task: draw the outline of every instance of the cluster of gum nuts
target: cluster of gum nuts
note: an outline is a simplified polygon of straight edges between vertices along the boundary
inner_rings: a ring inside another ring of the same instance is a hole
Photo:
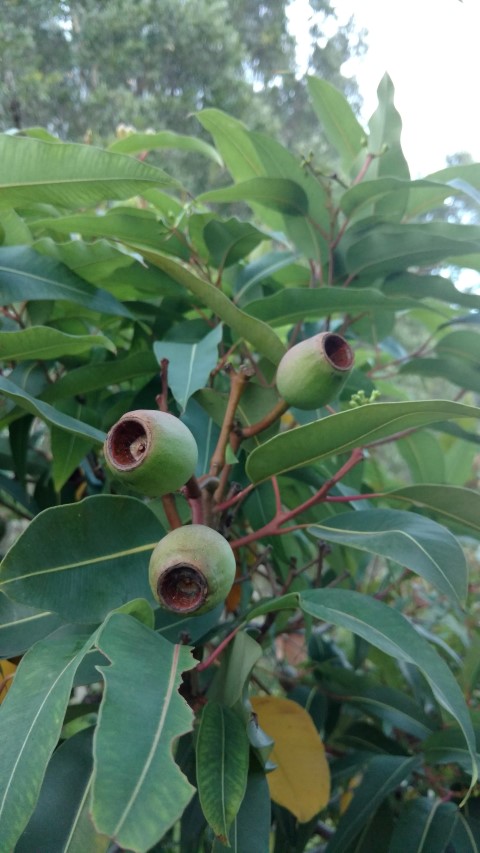
[[[196,442],[190,430],[173,414],[152,410],[136,410],[123,415],[108,433],[104,448],[106,462],[114,476],[148,497],[159,497],[179,489],[190,479],[196,468],[198,453]],[[235,556],[227,540],[212,528],[199,524],[191,524],[173,530],[163,537],[153,551],[149,566],[149,579],[153,594],[161,606],[173,612],[199,615],[212,609],[226,598],[234,581],[236,566]],[[340,390],[353,367],[353,353],[347,342],[338,334],[322,333],[297,344],[287,351],[277,367],[276,382],[279,393],[290,406],[310,410],[326,405]]]

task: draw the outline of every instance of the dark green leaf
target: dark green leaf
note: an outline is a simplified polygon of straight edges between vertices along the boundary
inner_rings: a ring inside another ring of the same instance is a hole
[[[141,246],[136,246],[147,260],[165,271],[176,281],[189,290],[230,326],[238,336],[244,338],[251,343],[264,355],[276,365],[285,351],[283,345],[275,333],[265,324],[250,317],[238,309],[220,289],[195,275],[188,269],[177,261],[158,252],[144,251]]]
[[[418,303],[409,298],[388,298],[380,291],[369,288],[355,289],[325,288],[319,289],[289,288],[276,294],[254,302],[250,302],[246,308],[247,313],[274,326],[280,326],[298,321],[312,319],[338,312],[365,312],[372,313],[418,309]]]
[[[198,733],[196,749],[197,763],[197,782],[202,809],[209,824],[217,836],[226,840],[231,824],[238,812],[246,790],[249,758],[249,745],[244,723],[233,711],[214,702],[209,701],[203,710]]]
[[[148,582],[148,561],[151,552],[162,535],[162,529],[150,509],[136,498],[102,495],[88,498],[79,503],[50,508],[36,516],[5,557],[0,567],[0,583],[3,590],[20,602],[42,610],[53,610],[71,621],[82,622],[100,621],[109,611],[135,598],[153,600]]]
[[[414,513],[395,510],[376,509],[372,510],[346,512],[309,528],[309,532],[321,539],[366,551],[391,560],[414,571],[456,603],[464,604],[467,592],[467,567],[463,551],[455,538],[446,528],[427,518]]]
[[[172,748],[174,741],[193,727],[193,713],[178,692],[182,672],[191,669],[195,662],[188,647],[171,644],[130,616],[116,612],[108,618],[98,637],[98,647],[111,664],[101,668],[106,685],[94,741],[95,766],[92,797],[92,814],[97,829],[114,839],[121,846],[138,853],[146,853],[164,834],[180,816],[194,793],[194,789],[174,762]],[[135,725],[135,736],[132,738],[132,720]]]
[[[254,639],[244,632],[238,632],[235,637],[233,643],[230,643],[222,659],[220,668],[209,691],[209,698],[219,702],[228,707],[233,707],[241,698],[253,668],[262,655],[262,648]]]
[[[13,400],[23,409],[39,417],[46,422],[75,434],[96,444],[103,444],[105,437],[105,433],[54,408],[49,404],[35,398],[8,379],[0,377],[0,391],[9,399]]]
[[[55,630],[62,625],[62,620],[56,614],[46,611],[40,611],[26,605],[21,604],[8,598],[4,593],[0,593],[0,658],[10,658],[21,654],[37,642]]]
[[[359,183],[352,186],[342,195],[340,202],[341,208],[348,217],[352,217],[361,207],[376,201],[379,199],[391,194],[400,193],[406,194],[416,190],[428,187],[438,188],[439,184],[424,180],[411,181],[394,177],[380,177],[374,180],[364,180]],[[449,189],[445,187],[446,192]]]
[[[76,669],[92,643],[92,639],[85,628],[62,627],[48,638],[40,641],[26,654],[19,666],[13,684],[0,708],[0,741],[2,745],[2,772],[0,776],[0,850],[11,851],[23,831],[34,809],[48,761],[58,740]]]
[[[64,265],[53,259],[40,254],[28,246],[2,246],[0,250],[0,303],[4,305],[25,300],[62,300],[81,305],[95,311],[116,316],[131,317],[130,312],[114,296],[93,286],[70,270]]]
[[[480,371],[470,362],[464,358],[463,359],[451,357],[438,357],[434,358],[414,358],[401,366],[400,374],[413,374],[428,377],[438,377],[451,382],[462,388],[466,388],[480,393]]]
[[[233,217],[225,221],[221,221],[214,218],[207,222],[203,230],[203,240],[213,262],[220,270],[236,263],[251,253],[260,243],[268,238],[267,234],[263,233],[249,223],[241,221]]]
[[[393,791],[418,768],[420,761],[417,757],[409,758],[401,756],[394,756],[380,755],[372,758],[359,786],[355,790],[352,801],[340,821],[332,839],[328,844],[328,853],[344,853],[348,846],[355,838],[386,797]]]
[[[351,275],[368,272],[371,277],[404,271],[413,266],[428,266],[437,265],[448,258],[478,252],[480,247],[480,231],[475,226],[457,225],[433,222],[424,224],[398,224],[378,223],[357,237],[349,231],[350,239],[346,254],[347,269]]]
[[[336,589],[302,591],[300,598],[302,609],[314,617],[347,629],[362,637],[370,643],[398,660],[417,666],[425,677],[440,704],[455,718],[463,733],[467,744],[471,760],[472,786],[477,779],[477,766],[475,736],[467,707],[457,682],[445,662],[415,630],[408,620],[399,612],[379,601],[352,591]]]
[[[198,200],[203,202],[224,203],[239,201],[252,201],[282,213],[294,216],[305,216],[308,212],[308,198],[303,188],[294,181],[287,178],[257,177],[217,190],[213,190],[202,194]]]
[[[422,506],[433,512],[445,523],[451,523],[462,528],[469,528],[476,536],[480,535],[480,495],[477,491],[456,486],[431,484],[419,484],[404,487],[388,493],[386,496]]]
[[[415,299],[434,299],[446,302],[453,305],[459,305],[471,308],[480,309],[480,295],[461,291],[455,287],[453,283],[443,276],[427,275],[421,275],[409,272],[404,272],[390,277],[383,283],[382,290],[387,295],[409,297]]]
[[[454,803],[444,802],[424,797],[419,797],[406,803],[397,822],[390,842],[389,853],[403,853],[407,850],[411,853],[426,853],[430,852],[441,853],[446,850],[458,819],[459,815],[458,809]]]
[[[247,785],[243,801],[230,829],[228,837],[231,853],[265,853],[269,848],[271,813],[271,803],[268,785],[265,774],[256,761],[251,767],[248,774]],[[219,853],[228,849],[216,838],[211,853]]]
[[[459,728],[450,726],[442,730],[433,733],[423,742],[422,746],[425,757],[425,761],[430,764],[457,764],[468,773],[470,769],[470,756],[466,746],[462,732]],[[478,728],[475,729],[477,747],[477,762],[480,762],[480,756],[478,748],[480,741],[480,732]]]
[[[360,446],[367,446],[376,440],[390,436],[409,428],[425,426],[440,421],[465,418],[480,418],[480,409],[462,404],[439,400],[433,401],[378,403],[338,413],[275,436],[253,451],[247,461],[247,471],[253,482],[259,482],[271,476],[313,463]]]
[[[15,849],[15,853],[30,853],[34,850],[44,850],[50,853],[63,853],[72,851],[72,837],[78,829],[78,822],[83,809],[90,782],[93,765],[92,746],[93,728],[87,728],[82,730],[64,742],[54,753],[47,769],[35,810]],[[97,853],[95,841],[91,841],[92,846],[83,848],[91,853]],[[103,850],[107,849],[110,839],[103,837]],[[91,834],[95,836],[95,831],[91,823]]]

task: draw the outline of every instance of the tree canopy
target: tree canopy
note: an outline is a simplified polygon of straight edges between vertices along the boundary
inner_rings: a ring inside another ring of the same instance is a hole
[[[287,0],[109,0],[80,0],[74,3],[58,0],[4,0],[0,25],[0,77],[3,83],[0,99],[0,129],[41,125],[62,138],[78,141],[89,133],[96,142],[111,138],[120,121],[134,126],[139,130],[168,128],[177,132],[199,133],[191,113],[214,105],[259,128],[282,129],[286,136],[308,138],[312,131],[307,122],[305,83],[296,79],[295,40],[288,29]],[[335,21],[335,13],[328,0],[312,3],[310,69],[352,96],[356,86],[339,72],[351,49],[351,26],[339,27],[329,39],[325,35],[325,20]]]

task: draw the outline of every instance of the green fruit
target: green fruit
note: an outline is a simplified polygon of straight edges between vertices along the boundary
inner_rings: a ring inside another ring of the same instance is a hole
[[[197,463],[198,451],[194,437],[188,428],[176,417],[168,413],[152,410],[137,410],[124,414],[108,433],[104,446],[105,459],[110,470],[121,480],[149,497],[157,497],[176,490],[186,483],[194,472]]]
[[[212,609],[226,598],[233,584],[236,568],[235,556],[229,544],[223,536],[207,526],[197,524],[174,529],[159,542],[152,553],[149,566],[149,580],[154,595],[162,607],[174,612],[199,615]]]
[[[282,358],[277,368],[276,383],[279,392],[288,404],[300,409],[311,410],[325,405],[337,395],[350,373],[353,366],[354,358],[353,351],[345,339],[338,334],[325,332],[294,345]]]

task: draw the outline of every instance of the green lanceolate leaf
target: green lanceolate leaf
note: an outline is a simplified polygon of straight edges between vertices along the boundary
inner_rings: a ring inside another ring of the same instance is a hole
[[[443,522],[453,524],[455,528],[469,528],[476,536],[480,536],[480,494],[474,490],[461,487],[442,484],[418,484],[411,486],[406,486],[386,494],[385,497],[403,501],[422,507],[434,513]]]
[[[222,657],[220,669],[217,673],[214,681],[209,690],[209,697],[220,702],[227,707],[233,707],[241,699],[252,670],[262,655],[262,648],[254,639],[244,632],[238,632]]]
[[[406,192],[411,193],[426,187],[433,187],[437,190],[439,185],[425,180],[410,181],[403,179],[391,177],[381,177],[374,180],[364,180],[345,191],[340,200],[340,207],[349,218],[365,205],[369,205],[379,199],[391,194]]]
[[[75,835],[78,835],[90,784],[93,765],[92,747],[93,727],[82,730],[65,741],[54,753],[47,769],[36,807],[25,830],[15,848],[16,853],[29,853],[33,850],[47,850],[51,853],[72,853]],[[82,833],[84,846],[82,850],[97,853],[99,839],[90,820],[90,833],[85,835],[89,825],[85,822]],[[104,852],[109,844],[109,839],[104,836],[102,840]]]
[[[422,746],[426,762],[430,764],[447,764],[454,763],[458,765],[467,772],[469,772],[470,766],[470,756],[466,747],[462,732],[458,727],[448,727],[442,730],[431,734],[424,742]],[[477,727],[475,731],[477,742],[477,748],[480,743],[480,732]],[[480,760],[480,755],[477,751],[478,760]]]
[[[162,535],[162,528],[150,509],[142,501],[129,497],[98,495],[78,503],[50,508],[37,515],[6,555],[0,567],[0,589],[21,603],[43,610],[51,610],[74,622],[98,622],[111,610],[135,598],[144,598],[153,601],[148,581],[148,562],[151,552]]]
[[[216,162],[219,166],[223,166],[223,162],[215,148],[199,138],[168,131],[163,131],[156,133],[143,133],[137,132],[129,134],[122,139],[117,140],[110,144],[108,150],[118,153],[127,154],[135,154],[140,152],[166,148],[189,151],[201,154]]]
[[[85,365],[70,371],[54,383],[48,386],[42,393],[42,399],[49,402],[79,394],[85,394],[90,391],[104,388],[139,377],[144,377],[148,379],[154,376],[159,369],[153,352],[137,352],[126,357],[95,364],[95,370],[89,365]]]
[[[117,351],[114,344],[103,335],[73,335],[64,333],[54,328],[35,326],[16,332],[0,332],[0,358],[4,360],[19,361],[34,359],[39,359],[46,361],[68,355],[74,355],[90,351],[94,347],[106,348],[113,352]]]
[[[315,111],[321,123],[328,140],[340,157],[343,169],[349,172],[362,150],[366,151],[366,134],[345,97],[330,83],[326,80],[311,76],[307,79],[309,94]]]
[[[228,834],[228,842],[231,853],[265,853],[269,848],[271,801],[266,775],[256,761],[249,770],[246,791],[238,813],[234,819]],[[217,838],[214,843],[211,853],[220,853],[228,848]]]
[[[363,231],[358,237],[353,230],[348,232],[350,240],[346,255],[347,268],[351,275],[366,273],[370,276],[376,276],[402,272],[413,266],[434,266],[447,259],[478,252],[480,247],[480,233],[477,227],[436,222],[421,224],[397,224],[396,223],[376,223],[374,227]]]
[[[144,258],[168,273],[170,277],[189,290],[205,304],[227,324],[231,327],[236,334],[249,342],[274,364],[278,363],[283,355],[285,350],[282,343],[274,331],[268,326],[258,320],[254,320],[236,307],[226,295],[218,288],[197,276],[176,260],[157,252],[153,252],[132,244],[132,248],[137,248],[142,254]]]
[[[418,309],[418,301],[408,298],[397,297],[393,298],[387,297],[380,291],[369,288],[357,289],[324,288],[320,289],[289,288],[261,300],[250,302],[245,310],[248,314],[273,326],[280,326],[302,320],[314,319],[328,314],[348,311],[375,314],[382,312]]]
[[[367,446],[379,439],[394,435],[406,429],[424,426],[441,421],[466,418],[480,418],[480,409],[448,401],[430,401],[378,403],[342,412],[294,429],[274,437],[253,451],[247,461],[247,471],[250,478],[257,482],[299,467],[309,465],[360,446]]]
[[[33,812],[47,764],[59,737],[65,711],[69,698],[76,669],[91,645],[92,639],[85,629],[65,626],[46,639],[39,641],[25,656],[19,666],[14,679],[14,683],[0,709],[0,741],[2,745],[2,770],[0,776],[0,850],[11,851]]]
[[[174,396],[182,411],[184,411],[188,401],[195,392],[206,385],[211,371],[215,368],[218,361],[218,347],[222,339],[222,327],[220,324],[201,340],[193,344],[168,341],[158,341],[154,343],[154,353],[159,363],[165,358],[169,360],[168,373],[168,383]]]
[[[62,621],[58,615],[51,612],[39,610],[9,599],[4,593],[0,593],[0,658],[10,658],[22,654],[36,642],[52,632],[62,625]]]
[[[308,211],[308,198],[303,188],[294,181],[287,178],[258,177],[250,180],[241,182],[225,188],[210,191],[201,195],[198,200],[203,202],[224,203],[230,203],[236,201],[253,201],[279,212],[295,216],[306,215]]]
[[[20,301],[47,300],[61,300],[78,304],[98,312],[117,316],[132,317],[127,308],[112,295],[94,286],[78,276],[63,264],[52,258],[40,254],[29,246],[2,246],[0,250],[0,304],[6,305]]]
[[[300,603],[303,610],[314,617],[347,629],[398,660],[417,666],[426,678],[439,703],[455,718],[463,733],[468,749],[471,761],[472,786],[478,777],[475,736],[467,706],[457,682],[445,662],[401,613],[377,600],[353,591],[334,589],[306,590],[300,594]]]
[[[460,815],[456,804],[420,796],[406,804],[394,829],[389,846],[389,853],[403,853],[407,850],[411,853],[426,853],[430,851],[441,853],[446,850]]]
[[[238,812],[244,796],[247,782],[249,755],[249,745],[244,723],[233,711],[215,702],[208,702],[203,711],[196,746],[197,770],[197,782],[202,809],[209,824],[217,836],[226,840],[232,822]]]
[[[85,207],[109,199],[128,198],[150,188],[162,186],[174,186],[175,182],[161,170],[124,155],[108,152],[94,147],[68,143],[55,144],[27,138],[0,135],[0,207],[13,207],[44,202],[65,207]]]
[[[194,789],[175,763],[172,753],[174,742],[193,727],[193,713],[178,692],[182,673],[196,664],[187,646],[173,645],[127,614],[111,614],[99,636],[98,647],[111,663],[101,669],[105,682],[105,691],[94,741],[95,766],[92,796],[92,814],[97,829],[115,840],[120,846],[139,853],[146,853],[164,834],[181,815],[194,793]]]
[[[370,762],[359,786],[355,790],[352,801],[341,819],[334,836],[328,845],[329,853],[344,853],[361,830],[386,797],[393,791],[419,767],[420,759],[416,757],[391,756],[383,755],[373,757]]]
[[[0,377],[0,392],[13,401],[20,407],[28,412],[37,416],[48,423],[73,433],[96,444],[103,444],[105,437],[105,433],[56,409],[52,406],[32,396],[9,379]]]
[[[321,539],[366,551],[394,561],[414,571],[455,602],[464,605],[467,592],[467,567],[463,551],[454,536],[445,528],[433,521],[417,514],[398,510],[373,509],[360,512],[355,511],[338,514],[332,519],[310,527],[309,532]]]

